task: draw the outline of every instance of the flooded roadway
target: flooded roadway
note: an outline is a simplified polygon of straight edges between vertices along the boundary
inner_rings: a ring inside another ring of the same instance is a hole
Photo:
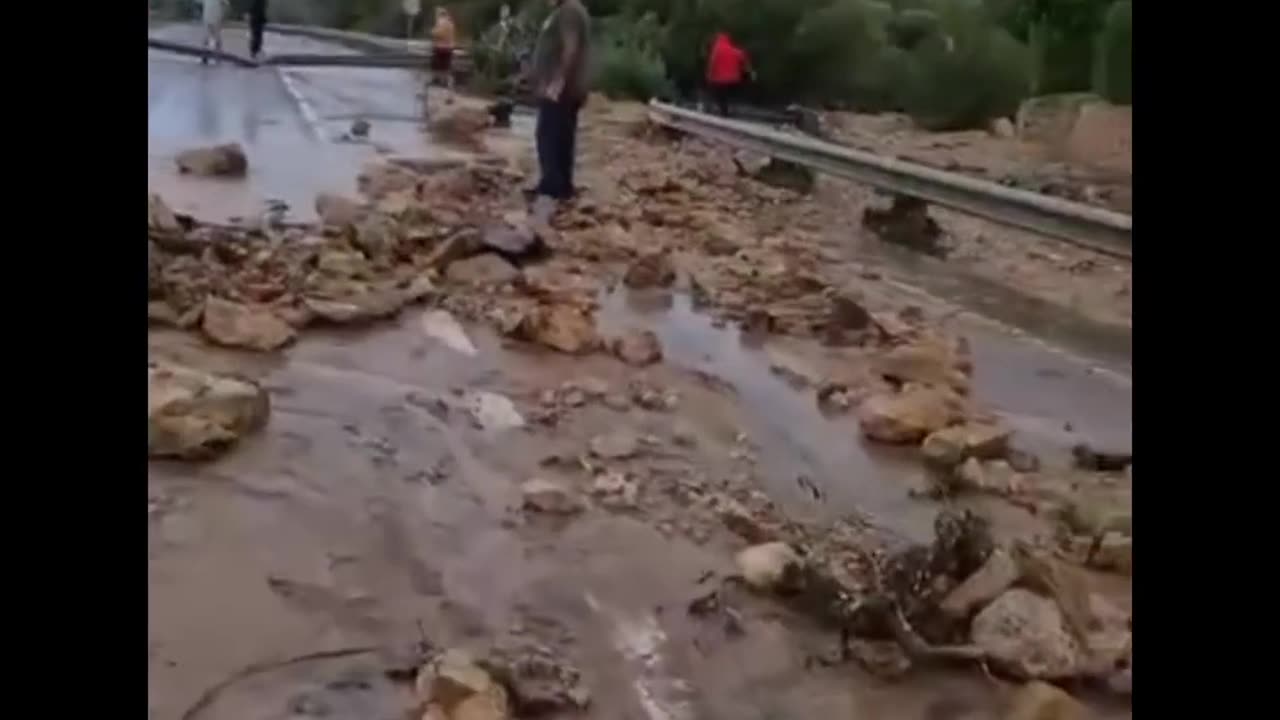
[[[511,346],[480,328],[467,328],[478,355],[468,357],[426,336],[417,310],[367,331],[312,333],[279,357],[213,350],[188,334],[151,332],[151,354],[257,377],[271,392],[274,413],[267,429],[221,460],[202,465],[151,463],[149,475],[149,718],[187,718],[202,692],[251,665],[327,650],[401,646],[425,633],[435,645],[451,646],[503,635],[536,635],[587,668],[594,701],[588,718],[755,720],[798,717],[994,718],[1006,687],[974,671],[922,672],[890,686],[847,666],[810,667],[832,640],[744,598],[745,635],[732,639],[692,622],[683,612],[705,572],[729,573],[731,552],[716,538],[702,544],[625,514],[589,512],[569,523],[528,523],[518,514],[520,481],[548,471],[541,462],[550,455],[579,453],[594,433],[620,427],[664,439],[671,437],[670,414],[583,406],[554,427],[497,432],[475,427],[466,414],[429,402],[475,391],[501,392],[527,413],[544,390],[588,376],[622,388],[637,372],[608,357],[568,358]],[[152,55],[149,100],[149,183],[180,208],[210,219],[259,211],[267,198],[283,199],[304,219],[316,191],[350,192],[359,164],[379,154],[375,147],[333,141],[354,113],[385,111],[374,136],[401,154],[427,154],[410,116],[416,79],[388,70],[315,70],[288,86],[276,70],[217,68]],[[758,348],[696,313],[681,294],[657,305],[620,292],[603,298],[602,330],[640,324],[658,333],[667,361],[644,374],[652,382],[680,393],[680,414],[698,433],[697,467],[671,466],[669,472],[721,475],[742,471],[731,451],[743,434],[755,452],[761,488],[794,515],[823,519],[856,512],[902,538],[926,540],[936,505],[910,496],[921,472],[916,460],[864,446],[851,419],[831,419],[769,369],[781,352],[822,367],[822,347],[783,339]],[[952,322],[972,340],[975,399],[997,409],[1036,450],[1061,453],[1075,437],[1069,426],[1127,443],[1132,421],[1128,380],[976,320],[957,317]],[[291,717],[390,718],[402,710],[370,656],[359,654],[259,673],[227,687],[197,717],[248,720]],[[169,172],[171,153],[195,143],[242,141],[253,165],[248,184],[187,179]],[[997,520],[1011,532],[1039,529],[1035,518],[1003,506]],[[802,474],[821,490],[817,499],[796,482]],[[1127,710],[1098,707],[1103,717],[1128,717]],[[310,99],[311,112],[300,109],[297,96]]]
[[[545,470],[544,457],[581,453],[594,433],[620,428],[668,439],[671,415],[587,406],[553,428],[491,432],[475,427],[466,413],[425,410],[421,398],[450,398],[456,390],[501,392],[527,413],[543,390],[589,375],[623,388],[636,371],[605,356],[575,359],[511,348],[481,329],[470,332],[479,354],[470,358],[424,336],[416,310],[392,326],[373,331],[310,335],[280,360],[212,350],[188,335],[152,333],[152,355],[257,376],[272,393],[273,415],[267,429],[224,459],[198,467],[152,463],[150,478],[150,650],[153,717],[176,717],[205,687],[249,664],[326,649],[402,645],[423,630],[442,647],[524,632],[564,639],[564,654],[591,669],[597,718],[931,717],[929,707],[968,707],[977,719],[999,704],[1000,691],[975,674],[920,673],[904,686],[848,678],[853,668],[807,669],[807,659],[828,652],[830,640],[762,605],[745,606],[746,637],[731,641],[692,622],[682,611],[707,571],[729,574],[731,551],[715,540],[703,546],[625,515],[591,512],[564,525],[521,522],[518,483]],[[812,401],[769,372],[766,350],[743,347],[731,331],[714,329],[678,299],[670,310],[647,316],[668,350],[668,362],[646,374],[650,381],[681,394],[680,417],[697,428],[701,457],[694,467],[710,479],[742,469],[729,458],[739,432],[747,435],[759,458],[762,487],[796,516],[835,516],[854,511],[906,537],[926,540],[935,506],[909,497],[916,462],[873,452],[861,443],[851,420],[825,420]],[[247,719],[283,717],[303,694],[320,692],[368,661],[358,659],[316,663],[312,670],[238,686],[202,717]],[[635,322],[626,307],[608,307],[605,322]],[[804,473],[824,492],[818,501],[796,485]],[[333,700],[331,717],[367,717]],[[641,698],[654,693],[665,714],[645,711]],[[1001,514],[1016,532],[1034,520]],[[999,381],[978,381],[999,393]]]
[[[352,68],[243,68],[230,65],[202,64],[199,59],[153,50],[148,55],[148,182],[166,188],[166,199],[177,209],[211,220],[224,220],[231,216],[250,217],[263,211],[266,199],[286,201],[294,219],[307,220],[313,218],[312,200],[318,192],[352,192],[354,175],[365,161],[391,153],[421,156],[446,152],[422,142],[422,76],[409,70]],[[217,182],[184,178],[175,172],[171,156],[189,146],[239,142],[246,150],[253,167],[247,181]],[[342,46],[269,33],[264,44],[267,53],[351,54]],[[152,36],[199,46],[201,32],[191,25],[169,25],[152,31]],[[231,27],[224,31],[224,49],[247,56],[247,31]],[[367,119],[374,129],[367,143],[343,140],[355,119]]]

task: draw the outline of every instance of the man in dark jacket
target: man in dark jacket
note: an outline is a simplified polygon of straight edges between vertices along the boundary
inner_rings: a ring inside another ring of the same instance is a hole
[[[533,55],[530,78],[539,103],[535,135],[541,178],[533,193],[556,200],[566,200],[573,194],[573,170],[579,110],[587,97],[589,80],[589,56],[590,16],[580,0],[550,0],[554,9],[542,26]]]
[[[261,54],[264,30],[267,19],[267,0],[251,0],[249,15],[250,33],[250,54],[255,60]]]

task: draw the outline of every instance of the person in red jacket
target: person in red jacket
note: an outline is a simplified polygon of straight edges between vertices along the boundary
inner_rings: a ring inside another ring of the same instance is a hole
[[[729,102],[737,92],[746,74],[750,72],[750,65],[747,53],[733,43],[728,33],[720,32],[715,35],[711,48],[707,70],[707,80],[710,93],[721,116],[729,116]]]

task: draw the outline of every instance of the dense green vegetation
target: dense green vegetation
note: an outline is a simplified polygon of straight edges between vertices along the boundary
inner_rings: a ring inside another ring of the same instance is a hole
[[[1034,94],[1093,91],[1120,103],[1131,101],[1131,0],[585,0],[597,21],[597,86],[608,95],[637,98],[673,94],[690,98],[700,92],[710,37],[718,30],[728,31],[751,55],[757,74],[746,94],[760,103],[778,104],[796,102],[870,110],[903,110],[932,128],[972,127],[1014,112],[1020,101]],[[476,0],[452,5],[474,26],[483,26],[496,17],[501,0]],[[545,0],[512,3],[533,27],[546,11]]]
[[[694,96],[700,92],[709,43],[714,31],[725,30],[750,53],[757,75],[745,92],[750,99],[767,104],[801,103],[869,110],[902,110],[935,128],[972,127],[1013,112],[1021,100],[1036,94],[1093,91],[1117,102],[1131,102],[1132,0],[585,0],[595,20],[597,88],[613,97]],[[398,35],[406,31],[400,0],[271,0],[272,20],[313,23]],[[549,8],[546,0],[510,0],[520,28],[519,41],[500,51],[478,51],[476,67],[492,84],[513,72]],[[455,0],[449,3],[464,36],[485,41],[504,0]],[[424,23],[436,3],[423,0]]]

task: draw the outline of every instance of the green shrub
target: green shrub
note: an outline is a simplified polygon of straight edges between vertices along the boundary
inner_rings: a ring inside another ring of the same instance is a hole
[[[749,99],[766,102],[820,101],[847,100],[848,90],[866,83],[861,75],[886,44],[884,24],[892,12],[887,3],[870,0],[688,0],[670,4],[666,17],[666,28],[660,48],[673,81],[682,94],[696,93],[703,85],[710,44],[715,33],[724,30],[750,55],[757,77],[745,90]]]
[[[1127,104],[1132,103],[1132,4],[1130,0],[1120,0],[1109,8],[1097,40],[1094,61],[1094,91],[1114,103]]]
[[[923,127],[938,130],[948,130],[980,127],[996,117],[1012,115],[1029,91],[1031,66],[1028,49],[1001,28],[991,25],[980,13],[957,6],[942,14],[939,34],[926,39],[911,52],[911,62],[901,89],[900,104]]]
[[[914,82],[915,61],[910,52],[894,45],[887,45],[857,73],[845,104],[854,110],[862,112],[897,112],[905,109],[903,103],[904,89]]]
[[[896,47],[909,50],[915,47],[928,36],[936,34],[939,30],[940,22],[936,13],[926,9],[907,9],[889,19],[886,28],[890,39]]]
[[[1087,91],[1091,88],[1093,76],[1091,68],[1095,53],[1095,39],[1102,26],[1107,9],[1115,0],[1024,0],[1020,16],[1026,24],[1026,38],[1032,50],[1035,64],[1033,89],[1037,95]]]
[[[605,38],[600,45],[595,82],[595,87],[611,99],[625,99],[645,101],[655,97],[666,98],[671,97],[671,86],[663,60],[655,50],[641,43],[628,41],[620,38]]]
[[[794,31],[788,49],[785,66],[791,71],[790,83],[778,90],[791,93],[794,99],[810,101],[837,100],[852,100],[859,89],[870,82],[876,71],[874,63],[887,45],[884,24],[864,0],[836,0],[830,4],[803,18]]]

